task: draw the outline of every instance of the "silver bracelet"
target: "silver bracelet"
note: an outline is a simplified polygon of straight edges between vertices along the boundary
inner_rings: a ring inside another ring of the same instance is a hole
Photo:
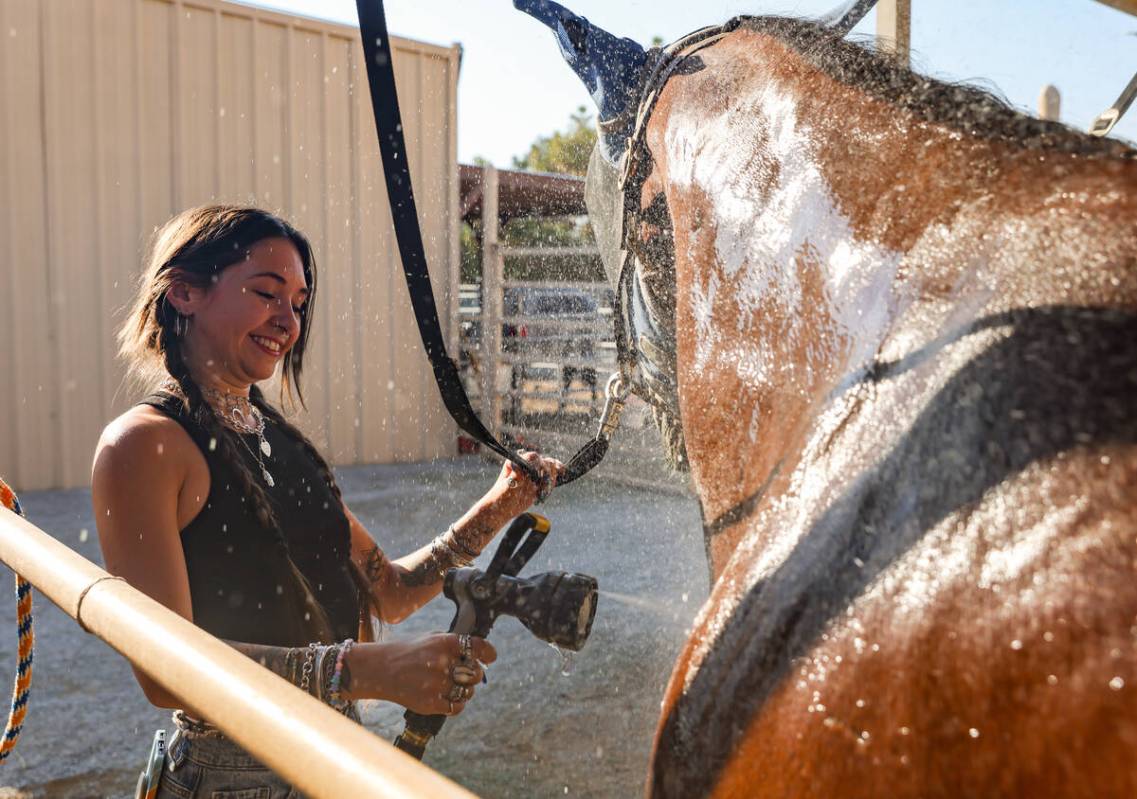
[[[301,674],[300,687],[305,692],[310,693],[310,681],[319,647],[314,643],[310,643],[306,652]]]
[[[432,557],[438,565],[439,574],[443,575],[450,568],[471,566],[473,559],[457,549],[445,533],[436,537],[430,545]]]

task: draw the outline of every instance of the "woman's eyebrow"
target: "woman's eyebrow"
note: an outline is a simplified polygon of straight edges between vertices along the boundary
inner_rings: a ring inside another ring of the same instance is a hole
[[[283,285],[287,285],[287,282],[284,277],[277,273],[272,271],[264,271],[250,276],[247,280],[250,280],[261,277],[268,277],[273,279]],[[308,287],[300,288],[298,292],[306,294],[309,293]]]

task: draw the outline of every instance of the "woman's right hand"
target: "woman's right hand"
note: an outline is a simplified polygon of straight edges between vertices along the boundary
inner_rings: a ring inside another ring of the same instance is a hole
[[[351,677],[347,693],[352,698],[373,698],[394,702],[423,715],[456,715],[461,712],[473,694],[475,686],[483,680],[483,665],[496,661],[495,648],[482,638],[470,637],[471,658],[463,659],[459,635],[445,633],[436,633],[419,638],[392,642],[358,644],[349,651],[347,664]],[[451,698],[461,695],[465,698]]]

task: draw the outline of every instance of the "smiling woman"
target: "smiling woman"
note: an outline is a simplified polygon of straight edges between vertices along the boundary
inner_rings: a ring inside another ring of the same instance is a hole
[[[404,559],[390,560],[344,504],[328,463],[307,438],[265,399],[257,384],[282,369],[281,395],[301,397],[299,384],[316,292],[316,268],[308,240],[283,220],[254,208],[207,206],[182,213],[159,230],[135,303],[120,334],[121,352],[151,394],[106,427],[96,451],[91,493],[107,569],[296,685],[358,720],[353,699],[384,698],[425,714],[461,713],[495,652],[483,639],[439,634],[389,644],[372,641],[373,618],[399,622],[439,593],[446,569],[471,562],[504,524],[533,504],[537,487],[507,462],[492,489],[444,533]],[[135,673],[149,701],[160,707],[180,708],[158,796],[229,796],[231,791],[260,788],[265,796],[287,795],[291,788],[145,674]],[[563,466],[528,452],[526,459],[554,479]]]

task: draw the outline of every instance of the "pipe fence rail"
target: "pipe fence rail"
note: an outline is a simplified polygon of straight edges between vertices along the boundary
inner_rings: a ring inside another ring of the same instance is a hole
[[[405,754],[118,578],[113,576],[7,509],[0,508],[0,559],[88,631],[97,636],[173,694],[202,713],[233,740],[309,796],[320,798],[431,799],[473,799],[475,795]]]

